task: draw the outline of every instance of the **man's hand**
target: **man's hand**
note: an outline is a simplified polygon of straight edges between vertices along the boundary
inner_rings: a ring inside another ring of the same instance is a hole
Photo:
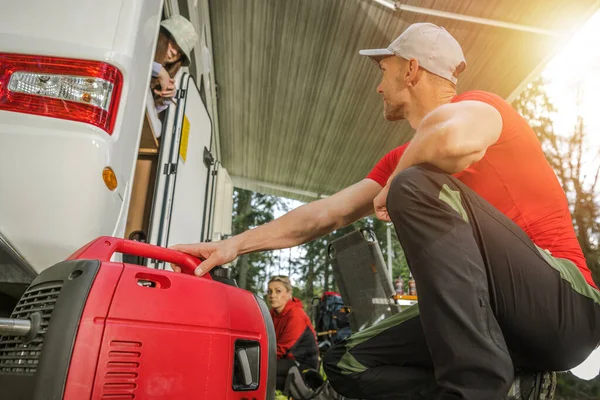
[[[225,240],[226,241],[199,243],[195,244],[181,244],[169,247],[172,249],[190,254],[203,260],[193,273],[197,276],[202,276],[208,272],[216,266],[228,263],[234,260],[238,255],[238,250],[232,242]],[[181,268],[172,264],[173,271],[177,272],[181,272]]]
[[[390,222],[391,220],[388,213],[387,206],[387,198],[389,190],[389,181],[374,199],[373,203],[376,216],[379,220]]]
[[[157,77],[159,83],[161,88],[161,90],[154,89],[154,93],[162,97],[167,97],[169,98],[174,96],[176,91],[175,83],[174,79],[170,77],[168,73],[164,67],[161,68]]]

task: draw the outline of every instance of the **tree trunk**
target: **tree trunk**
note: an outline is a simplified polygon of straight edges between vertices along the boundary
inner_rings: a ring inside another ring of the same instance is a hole
[[[238,284],[240,288],[245,289],[247,288],[247,278],[249,267],[249,255],[244,253],[239,259],[237,264],[238,274]]]
[[[314,264],[313,260],[309,260],[306,278],[307,278],[306,283],[306,297],[307,301],[311,302],[314,296],[314,281],[315,277],[314,268]],[[310,309],[309,312],[309,316],[312,317],[312,309]]]
[[[252,196],[249,192],[245,192],[240,197],[237,205],[238,209],[237,212],[239,224],[236,228],[237,232],[234,233],[238,234],[247,230],[250,228],[247,217],[252,211]],[[239,257],[236,267],[238,279],[238,285],[245,290],[248,286],[248,272],[250,267],[249,260],[249,255],[246,254]]]

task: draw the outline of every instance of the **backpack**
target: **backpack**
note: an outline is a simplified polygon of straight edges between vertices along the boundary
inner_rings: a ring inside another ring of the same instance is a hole
[[[345,398],[337,394],[325,380],[317,370],[308,368],[302,371],[296,366],[290,368],[287,376],[283,393],[294,400],[341,400]]]
[[[332,345],[350,336],[351,331],[348,314],[349,314],[349,308],[345,306],[340,294],[335,292],[326,292],[319,298],[313,299],[313,305],[314,327],[317,334],[317,340],[320,350],[324,351]]]

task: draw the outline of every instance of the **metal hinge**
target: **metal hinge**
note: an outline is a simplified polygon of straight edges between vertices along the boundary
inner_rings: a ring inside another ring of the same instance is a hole
[[[177,171],[177,164],[175,163],[166,163],[164,166],[163,174],[169,175],[171,174],[175,174]]]
[[[177,99],[181,99],[185,97],[187,92],[186,89],[180,89],[179,91],[178,89],[175,95],[176,100]]]
[[[207,147],[204,147],[203,160],[206,167],[209,168],[214,164],[214,158],[210,151],[209,151]]]

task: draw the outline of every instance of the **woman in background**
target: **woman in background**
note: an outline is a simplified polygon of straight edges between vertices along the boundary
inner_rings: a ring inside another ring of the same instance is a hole
[[[174,15],[170,18],[162,21],[159,34],[152,71],[152,77],[150,86],[155,100],[157,111],[160,112],[167,108],[175,94],[176,90],[174,78],[177,73],[182,66],[189,66],[191,58],[191,52],[198,40],[198,36],[191,22],[179,15]]]
[[[301,371],[307,368],[318,369],[318,349],[315,332],[310,320],[304,310],[300,300],[292,296],[292,288],[289,278],[285,276],[273,276],[268,282],[268,298],[271,308],[270,313],[275,327],[277,346],[277,375],[276,386],[277,390],[283,390],[289,369],[293,366],[298,366]]]

